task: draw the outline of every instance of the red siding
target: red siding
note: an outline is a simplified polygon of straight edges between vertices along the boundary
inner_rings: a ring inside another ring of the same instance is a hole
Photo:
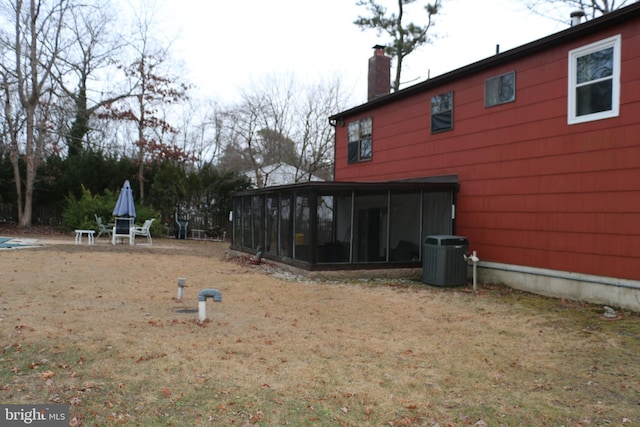
[[[603,33],[489,70],[376,109],[348,120],[373,116],[373,159],[369,162],[347,166],[346,157],[347,126],[336,128],[336,181],[381,181],[451,174],[457,174],[461,183],[457,209],[457,233],[469,237],[471,250],[477,250],[482,260],[640,280],[640,24],[632,22],[617,30]],[[616,34],[622,34],[621,103],[619,117],[573,125],[567,125],[567,51]],[[512,70],[516,71],[516,98],[514,102],[490,108],[484,108],[484,79]],[[430,131],[430,97],[450,90],[454,90],[454,130],[432,135]]]

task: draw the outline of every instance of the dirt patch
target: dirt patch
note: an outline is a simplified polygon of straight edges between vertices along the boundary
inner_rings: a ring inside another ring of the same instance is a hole
[[[113,245],[100,238],[95,246],[75,245],[71,234],[42,236],[43,248],[0,252],[0,400],[6,403],[63,403],[71,405],[72,425],[403,425],[505,425],[632,425],[640,423],[640,319],[634,314],[619,311],[620,321],[601,321],[602,307],[535,296],[499,286],[482,286],[476,295],[468,288],[443,289],[429,287],[412,280],[309,280],[268,264],[252,267],[245,258],[229,258],[228,244],[157,238],[152,246]],[[221,291],[222,303],[207,301],[207,321],[197,322],[197,292],[208,287]],[[187,278],[183,300],[177,300],[177,278]]]

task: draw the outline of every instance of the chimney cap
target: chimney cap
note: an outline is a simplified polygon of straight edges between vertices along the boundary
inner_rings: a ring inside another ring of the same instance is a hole
[[[581,24],[582,18],[584,18],[586,14],[585,14],[584,10],[580,9],[574,11],[570,13],[570,17],[571,25],[572,27]]]
[[[373,49],[377,49],[375,50],[381,49],[385,49],[386,47],[386,46],[378,44],[377,44],[373,46]]]

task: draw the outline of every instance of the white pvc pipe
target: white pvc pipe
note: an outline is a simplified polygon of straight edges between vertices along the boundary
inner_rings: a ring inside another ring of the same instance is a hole
[[[471,256],[464,255],[465,260],[472,263],[473,271],[473,288],[474,294],[477,290],[477,265],[479,261],[479,259],[477,256],[477,252],[475,251],[474,250]]]
[[[198,318],[200,322],[204,322],[204,321],[206,318],[206,300],[204,301],[199,301],[198,304]]]
[[[478,260],[477,256],[476,251],[473,251],[472,259],[473,267],[473,289],[474,293],[477,292],[477,265],[479,260]]]
[[[186,279],[184,278],[178,278],[178,290],[177,299],[180,300],[183,298],[183,294],[186,281]]]

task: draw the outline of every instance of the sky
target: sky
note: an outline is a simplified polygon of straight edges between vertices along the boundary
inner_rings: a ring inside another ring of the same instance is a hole
[[[355,105],[366,102],[368,58],[372,56],[374,44],[387,44],[389,40],[372,30],[362,31],[352,22],[360,15],[368,15],[366,8],[356,6],[356,0],[252,0],[234,1],[212,0],[164,0],[160,5],[159,14],[163,35],[172,38],[171,56],[184,65],[184,78],[196,85],[198,95],[215,98],[226,104],[237,101],[242,90],[275,76],[293,76],[296,81],[311,82],[338,77],[351,96],[351,104]],[[403,70],[404,87],[467,65],[495,54],[497,44],[503,52],[569,27],[569,14],[564,22],[534,14],[524,6],[524,0],[443,0],[443,8],[429,34],[437,36],[430,45],[425,45],[405,59]],[[394,11],[395,0],[377,0]],[[417,23],[422,23],[416,15],[408,16]]]

